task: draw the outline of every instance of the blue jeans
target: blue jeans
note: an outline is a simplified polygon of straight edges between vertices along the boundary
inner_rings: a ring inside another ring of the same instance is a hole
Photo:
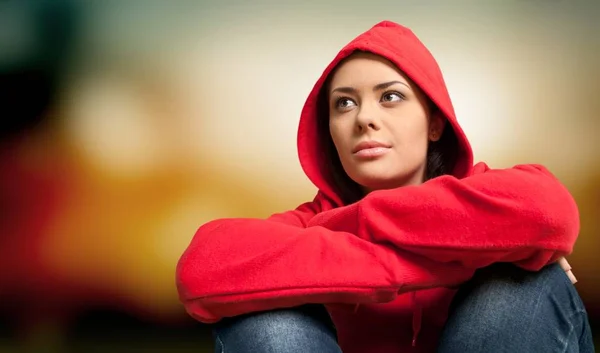
[[[449,317],[441,336],[438,351],[445,353],[486,352],[569,353],[573,352],[594,353],[591,330],[584,306],[576,290],[558,264],[552,264],[538,272],[528,272],[509,264],[496,264],[476,272],[475,276],[460,288],[452,303]],[[301,352],[342,353],[337,343],[335,329],[323,305],[306,305],[301,307],[256,313],[223,320],[214,327],[215,353],[238,353],[245,352],[268,353],[286,352],[290,353]]]

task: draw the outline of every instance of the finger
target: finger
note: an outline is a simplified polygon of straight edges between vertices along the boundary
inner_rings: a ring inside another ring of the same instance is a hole
[[[572,284],[573,284],[577,283],[577,279],[576,278],[572,272],[571,270],[567,271],[566,272],[566,273],[569,278],[570,279]]]
[[[572,268],[568,262],[565,257],[561,257],[558,261],[561,267],[564,271],[570,271]]]

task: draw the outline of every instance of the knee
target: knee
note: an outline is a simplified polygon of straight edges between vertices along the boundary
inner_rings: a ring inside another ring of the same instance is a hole
[[[492,337],[510,339],[515,336],[528,333],[551,326],[562,326],[568,331],[573,314],[584,311],[583,305],[575,289],[567,276],[558,264],[552,264],[536,272],[526,271],[510,264],[498,264],[479,270],[473,278],[460,288],[452,304],[448,321],[444,333],[445,339],[460,340],[467,340],[473,343],[479,339],[486,341]]]
[[[524,270],[511,264],[497,264],[478,271],[472,279],[464,287],[459,290],[458,303],[468,309],[472,305],[478,312],[497,319],[503,316],[513,316],[513,321],[520,317],[533,314],[550,305],[557,304],[564,306],[570,303],[569,309],[575,310],[582,309],[581,302],[577,300],[579,296],[565,273],[557,263],[547,266],[539,271],[534,272]]]
[[[324,308],[318,310],[302,308],[292,308],[258,313],[227,319],[215,326],[214,330],[217,348],[221,347],[224,351],[237,352],[294,352],[301,348],[310,350],[312,345],[327,341],[335,343],[336,339],[333,327],[328,321],[329,317]]]

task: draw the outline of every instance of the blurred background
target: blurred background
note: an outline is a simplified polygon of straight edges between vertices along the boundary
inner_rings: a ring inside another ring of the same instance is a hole
[[[211,352],[212,344],[208,328],[188,318],[178,301],[174,283],[175,264],[199,225],[217,217],[265,217],[312,199],[316,191],[301,171],[296,155],[296,128],[302,105],[318,76],[343,45],[379,21],[388,19],[411,27],[436,56],[444,72],[458,116],[472,142],[477,159],[499,168],[530,162],[545,164],[567,185],[580,206],[582,231],[570,261],[597,336],[600,322],[600,152],[597,135],[600,130],[600,38],[600,1],[490,1],[486,2],[438,1],[243,1],[129,1],[0,1],[0,176],[0,352]]]

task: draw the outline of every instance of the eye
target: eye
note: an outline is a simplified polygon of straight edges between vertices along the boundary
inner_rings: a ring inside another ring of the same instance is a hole
[[[344,97],[340,98],[336,101],[336,107],[342,109],[346,109],[356,105],[354,101],[348,98]]]
[[[404,96],[401,93],[393,91],[394,92],[387,92],[383,94],[381,100],[384,102],[397,102],[403,100],[404,100]]]

